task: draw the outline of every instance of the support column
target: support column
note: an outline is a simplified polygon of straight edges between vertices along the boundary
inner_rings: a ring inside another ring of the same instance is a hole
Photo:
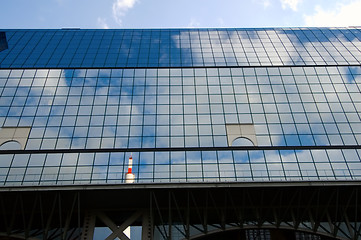
[[[96,222],[96,217],[94,213],[92,212],[88,212],[85,214],[83,227],[82,231],[81,240],[93,240],[95,224]]]
[[[151,214],[148,212],[144,212],[142,218],[142,240],[152,240],[153,238],[153,223]]]

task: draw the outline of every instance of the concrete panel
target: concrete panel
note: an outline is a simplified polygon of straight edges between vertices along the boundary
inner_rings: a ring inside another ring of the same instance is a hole
[[[252,124],[227,124],[226,126],[227,134],[228,146],[232,146],[233,141],[238,138],[244,138],[248,139],[252,142],[254,146],[258,146],[257,140],[255,132],[254,125]]]
[[[15,141],[19,143],[21,145],[21,149],[24,150],[26,145],[31,128],[29,127],[4,127],[0,129],[0,146],[5,143],[11,141]]]

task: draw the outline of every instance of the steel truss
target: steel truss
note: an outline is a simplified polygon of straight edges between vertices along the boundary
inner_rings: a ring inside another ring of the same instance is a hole
[[[93,239],[95,227],[108,227],[112,233],[105,239],[129,239],[122,231],[129,226],[142,226],[142,239],[200,239],[217,234],[233,231],[242,231],[249,234],[260,229],[269,229],[273,235],[274,229],[304,232],[321,236],[321,239],[361,239],[361,205],[360,198],[361,186],[359,182],[310,182],[276,183],[272,182],[258,183],[200,183],[134,184],[78,186],[30,187],[0,188],[0,239],[84,239]]]

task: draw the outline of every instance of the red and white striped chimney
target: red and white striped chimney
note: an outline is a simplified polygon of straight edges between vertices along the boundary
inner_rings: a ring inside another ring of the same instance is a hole
[[[125,183],[134,183],[135,179],[135,175],[132,172],[132,168],[133,160],[132,156],[129,157],[128,168],[128,172],[126,174],[125,179]]]

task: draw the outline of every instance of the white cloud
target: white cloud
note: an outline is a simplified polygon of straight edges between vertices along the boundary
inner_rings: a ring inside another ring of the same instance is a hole
[[[264,9],[268,8],[271,4],[271,0],[253,0],[251,1],[259,5],[262,5]]]
[[[223,17],[222,19],[221,17],[217,19],[219,26],[223,27],[224,25],[225,27],[225,23],[223,19]]]
[[[266,8],[270,6],[271,4],[270,0],[263,0],[262,3],[263,7]]]
[[[314,15],[304,15],[304,19],[307,26],[320,27],[331,27],[329,26],[336,27],[357,26],[361,25],[360,11],[361,7],[361,0],[355,0],[347,4],[336,4],[332,10],[325,10],[320,6],[315,6],[315,11],[316,11]]]
[[[298,5],[303,1],[301,0],[280,0],[282,5],[282,8],[284,9],[291,8],[293,11],[297,11],[298,9]]]
[[[188,26],[188,27],[193,28],[199,27],[200,26],[200,22],[198,21],[194,18],[192,18],[189,23]]]
[[[112,10],[113,12],[113,16],[116,22],[120,25],[122,24],[122,19],[121,19],[129,9],[133,8],[135,4],[138,0],[116,0],[113,4]]]
[[[109,28],[108,24],[107,24],[105,19],[103,18],[98,17],[97,22],[98,26],[101,28],[105,29],[109,29]]]

